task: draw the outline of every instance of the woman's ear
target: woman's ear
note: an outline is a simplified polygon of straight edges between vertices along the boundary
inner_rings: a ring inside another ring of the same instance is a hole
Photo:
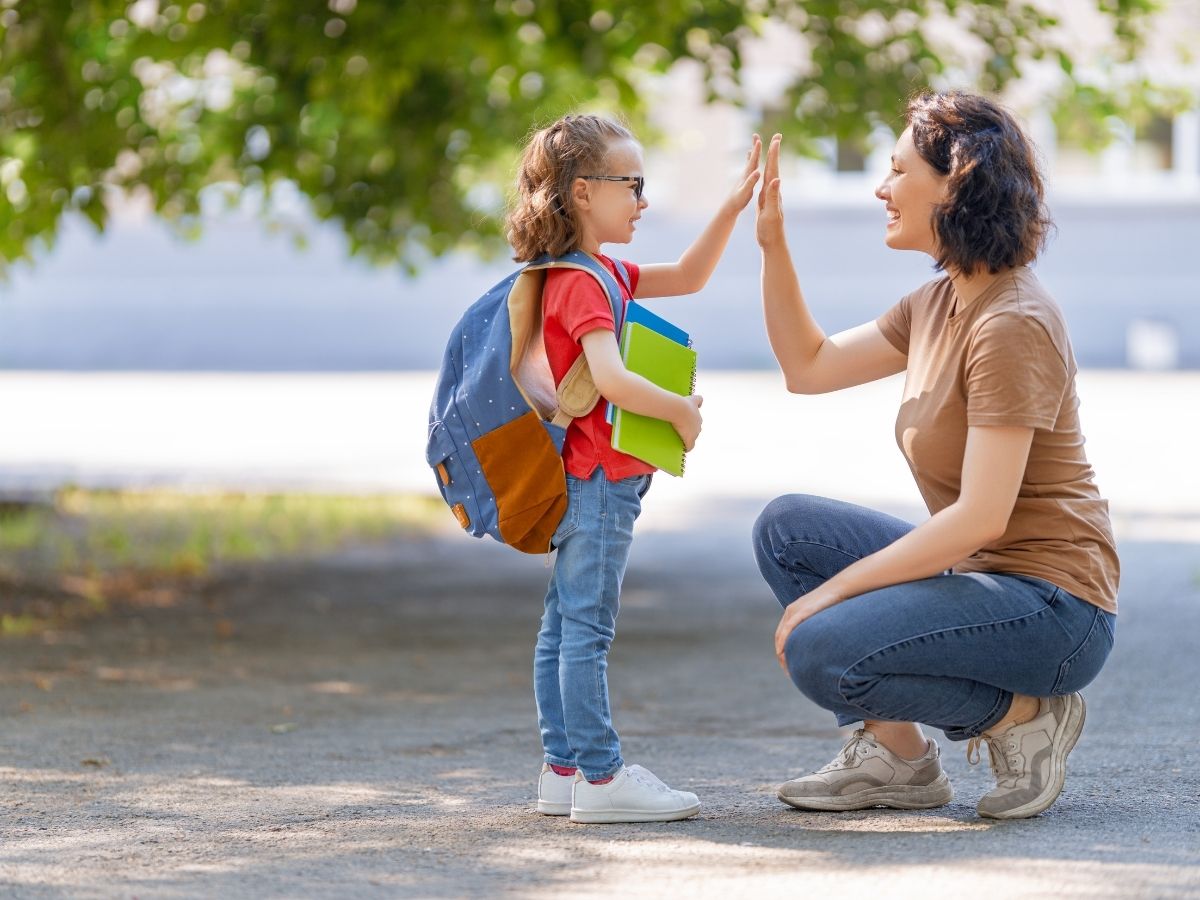
[[[590,206],[589,189],[588,182],[582,178],[575,178],[571,187],[572,200],[576,208],[583,209],[588,209]]]

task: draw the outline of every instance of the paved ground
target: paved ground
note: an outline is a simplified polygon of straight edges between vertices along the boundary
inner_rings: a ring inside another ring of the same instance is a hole
[[[769,651],[778,611],[752,566],[747,531],[767,495],[758,490],[765,463],[719,474],[700,456],[684,481],[660,480],[650,493],[629,573],[611,669],[612,693],[627,758],[702,796],[703,814],[690,822],[647,826],[576,826],[531,811],[539,754],[530,684],[531,651],[546,575],[542,560],[450,533],[310,564],[226,574],[207,589],[35,639],[0,643],[0,784],[0,888],[13,897],[514,896],[838,896],[1200,897],[1200,703],[1196,636],[1200,631],[1200,558],[1194,490],[1178,465],[1193,455],[1160,431],[1196,383],[1184,379],[1085,391],[1091,442],[1113,476],[1124,573],[1117,649],[1087,696],[1090,715],[1060,802],[1037,820],[997,824],[977,819],[973,802],[990,787],[987,773],[966,766],[961,745],[942,744],[958,798],[945,809],[923,813],[806,814],[780,805],[772,793],[777,781],[827,762],[841,742],[831,720],[794,692]],[[856,456],[874,432],[816,427],[826,407],[802,406],[786,425],[765,423],[771,446],[782,447],[775,481],[842,496],[875,491],[874,446]],[[712,391],[711,458],[747,426],[715,411],[748,389],[728,381]],[[1150,466],[1115,466],[1144,445],[1164,448]],[[880,501],[895,513],[913,512],[899,493]],[[891,416],[847,394],[864,416]]]
[[[0,828],[0,884],[15,897],[518,896],[813,896],[870,891],[886,896],[1200,897],[1200,789],[1195,740],[1200,731],[1195,636],[1200,628],[1200,573],[1195,545],[1128,541],[1119,643],[1109,666],[1089,691],[1089,721],[1060,802],[1037,820],[998,824],[977,819],[972,804],[989,787],[986,772],[967,768],[960,745],[942,744],[958,797],[949,808],[923,813],[806,814],[777,803],[772,785],[833,756],[840,738],[829,719],[795,693],[769,654],[776,613],[752,566],[745,534],[758,502],[729,502],[696,516],[688,532],[651,528],[635,551],[612,659],[612,692],[627,756],[703,797],[699,819],[670,825],[576,826],[532,812],[531,797],[539,755],[530,687],[530,654],[545,573],[541,562],[455,535],[345,556],[321,565],[230,575],[212,590],[169,607],[134,610],[41,640],[5,643],[0,671],[0,708],[7,712],[1,773],[6,789]]]

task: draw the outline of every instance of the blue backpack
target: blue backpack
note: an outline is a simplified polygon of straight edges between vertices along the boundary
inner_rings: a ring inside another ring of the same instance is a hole
[[[575,268],[594,275],[610,300],[618,333],[624,306],[619,286],[608,269],[594,257],[577,250],[558,258],[543,258],[529,264],[491,288],[466,311],[453,330],[447,345],[430,409],[427,457],[442,495],[463,529],[477,538],[487,534],[526,553],[545,553],[551,549],[551,540],[567,508],[566,482],[561,454],[567,427],[573,419],[591,412],[599,397],[582,354],[556,387],[542,340],[542,293],[548,268]],[[628,287],[627,270],[617,261],[618,272]]]

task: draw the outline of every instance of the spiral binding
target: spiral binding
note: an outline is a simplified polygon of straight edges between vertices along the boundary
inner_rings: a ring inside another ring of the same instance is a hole
[[[695,393],[698,370],[698,366],[694,365],[692,369],[689,396],[694,395]],[[686,474],[687,451],[685,450],[681,458],[680,469],[681,477]],[[692,349],[692,341],[688,340],[688,347]]]

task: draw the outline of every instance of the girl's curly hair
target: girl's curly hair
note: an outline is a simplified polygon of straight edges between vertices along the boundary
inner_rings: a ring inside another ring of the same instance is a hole
[[[939,173],[948,177],[946,200],[934,208],[933,225],[938,242],[936,268],[944,271],[948,266],[968,274],[985,265],[990,273],[1032,262],[1042,251],[1053,225],[1044,201],[1044,189],[1034,146],[1009,112],[996,103],[982,96],[961,92],[929,93],[914,96],[908,103],[906,117],[917,153]]]
[[[560,256],[579,247],[581,231],[572,198],[571,185],[580,174],[603,174],[603,166],[611,144],[622,139],[635,140],[631,132],[616,122],[596,115],[569,115],[534,133],[527,143],[520,162],[515,202],[506,219],[506,236],[515,251],[514,261],[528,262],[544,254]]]

